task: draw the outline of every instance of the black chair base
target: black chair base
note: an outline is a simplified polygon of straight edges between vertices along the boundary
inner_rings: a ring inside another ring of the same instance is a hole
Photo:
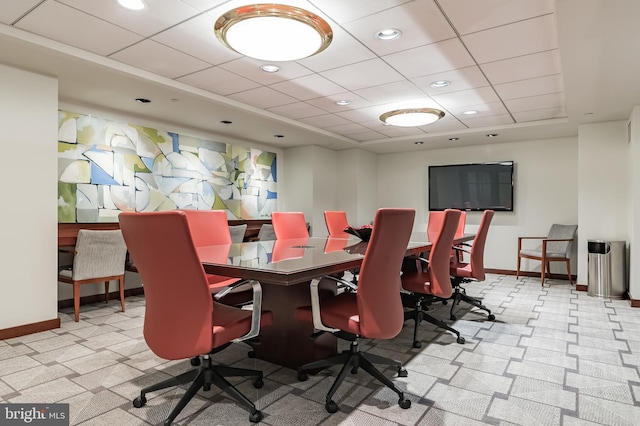
[[[395,386],[393,382],[385,376],[373,364],[373,363],[393,366],[397,367],[399,377],[407,377],[407,371],[399,361],[394,360],[376,355],[359,351],[358,341],[351,341],[350,349],[346,350],[335,356],[325,359],[312,362],[299,367],[297,373],[298,380],[305,381],[308,379],[307,371],[318,370],[334,365],[343,365],[338,375],[326,396],[325,408],[329,413],[333,413],[337,412],[339,407],[332,398],[338,388],[344,380],[349,372],[355,375],[360,367],[380,382],[395,392],[399,397],[398,403],[401,408],[406,409],[411,406],[411,401],[405,398],[403,392]]]
[[[422,321],[426,321],[438,327],[451,332],[456,336],[456,342],[464,345],[465,339],[460,334],[460,332],[445,322],[436,318],[425,311],[425,307],[429,307],[429,303],[422,297],[416,297],[414,303],[413,310],[404,312],[404,320],[406,321],[412,319],[414,323],[413,330],[413,348],[421,348],[423,343],[418,340],[418,327]]]
[[[454,293],[451,298],[453,300],[450,312],[450,319],[454,320],[458,319],[454,313],[455,306],[459,305],[460,301],[464,301],[471,305],[476,307],[487,312],[489,321],[495,320],[495,315],[492,314],[490,309],[483,305],[480,300],[473,297],[467,295],[465,289],[459,285],[463,282],[472,282],[469,280],[461,279],[457,279],[453,281],[454,287]]]
[[[205,392],[211,389],[211,385],[215,385],[250,411],[249,421],[256,424],[262,420],[262,413],[256,409],[255,405],[231,384],[224,377],[254,377],[253,386],[260,389],[263,385],[263,372],[255,370],[244,369],[212,364],[210,357],[204,356],[201,365],[198,369],[194,369],[145,388],[141,390],[140,396],[133,400],[134,407],[139,408],[144,406],[147,401],[145,394],[151,392],[191,383],[190,386],[164,422],[165,426],[171,425],[176,418],[192,398],[196,395],[201,387]]]

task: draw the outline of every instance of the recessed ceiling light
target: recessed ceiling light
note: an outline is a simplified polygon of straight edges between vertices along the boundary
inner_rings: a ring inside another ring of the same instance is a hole
[[[493,138],[493,137],[497,137],[499,135],[497,134],[493,133],[491,134],[487,134],[486,137]]]
[[[422,141],[417,141],[415,142],[414,143],[414,144],[419,145],[421,145],[425,143]]]
[[[476,110],[467,110],[469,111],[464,111],[463,114],[466,115],[473,115],[478,113],[478,111]]]
[[[232,121],[228,120],[221,120],[220,123],[225,124],[232,124]]]
[[[284,135],[278,134],[274,135],[275,138],[284,138]]]
[[[446,80],[439,80],[431,83],[430,86],[433,88],[439,88],[446,87],[450,85],[450,82]]]
[[[146,104],[152,102],[148,99],[144,98],[136,98],[135,100],[136,102]]]
[[[336,102],[336,104],[342,106],[349,105],[351,102],[348,100],[340,100]]]
[[[144,1],[140,0],[118,0],[118,3],[123,7],[132,10],[141,10],[146,8],[146,5]]]
[[[399,38],[401,34],[401,31],[397,29],[393,28],[387,28],[389,29],[384,29],[377,32],[376,36],[378,39],[387,41],[388,40],[393,40]]]
[[[453,137],[448,139],[450,140],[448,141],[456,141],[460,139],[457,137]]]
[[[269,64],[268,65],[264,65],[260,67],[262,71],[269,73],[274,73],[279,71],[280,69],[281,68],[275,65]]]

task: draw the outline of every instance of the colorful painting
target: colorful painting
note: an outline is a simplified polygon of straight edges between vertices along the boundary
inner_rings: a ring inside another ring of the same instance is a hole
[[[130,124],[126,124],[71,112],[59,111],[58,162],[58,222],[115,222],[120,211],[156,211],[177,209],[226,210],[229,219],[250,219],[269,218],[272,211],[276,209],[277,189],[276,154]]]

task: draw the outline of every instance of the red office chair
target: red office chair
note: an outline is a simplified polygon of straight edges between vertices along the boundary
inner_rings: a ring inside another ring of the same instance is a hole
[[[494,210],[487,210],[483,213],[479,227],[470,249],[469,253],[470,261],[465,263],[458,260],[458,256],[454,256],[450,271],[451,276],[453,277],[452,282],[454,290],[453,301],[450,313],[450,318],[455,321],[454,308],[462,300],[478,308],[487,312],[489,320],[495,320],[495,315],[492,314],[490,310],[477,299],[467,295],[466,290],[462,287],[462,283],[466,283],[474,281],[485,281],[484,258],[484,250],[489,227],[494,214]],[[463,247],[456,247],[456,250],[466,251]]]
[[[338,410],[338,405],[331,399],[349,371],[355,374],[360,367],[398,394],[400,408],[409,408],[411,403],[398,388],[372,364],[377,363],[396,366],[399,376],[406,377],[407,373],[400,362],[369,353],[359,352],[358,338],[391,339],[402,330],[403,310],[400,294],[400,270],[412,229],[415,213],[414,209],[380,209],[376,214],[371,238],[368,244],[361,267],[359,283],[355,292],[347,291],[320,301],[319,290],[320,278],[312,280],[311,293],[312,306],[300,309],[311,314],[315,329],[333,333],[338,337],[351,342],[350,349],[330,358],[309,363],[298,368],[298,379],[303,381],[307,379],[307,371],[320,369],[336,364],[343,364],[342,368],[326,397],[325,409],[332,414]],[[331,276],[327,277],[347,287],[353,287],[352,283]]]
[[[187,218],[193,241],[195,246],[199,247],[211,245],[220,245],[231,244],[232,242],[227,219],[226,212],[221,210],[183,210]],[[207,274],[207,278],[209,283],[210,288],[214,293],[239,281],[238,278],[229,277],[212,274]]]
[[[466,342],[459,332],[440,320],[428,314],[424,308],[429,305],[435,300],[441,301],[452,297],[453,291],[449,273],[451,260],[451,249],[461,214],[460,210],[445,210],[442,215],[443,220],[438,234],[433,238],[428,260],[418,258],[417,271],[405,271],[402,276],[402,288],[411,293],[411,297],[405,295],[405,299],[414,309],[405,313],[405,321],[412,318],[415,323],[414,327],[413,348],[419,348],[423,345],[417,338],[418,327],[421,321],[425,320],[456,335],[458,343],[462,344]],[[426,269],[422,263],[426,263]]]
[[[309,234],[306,222],[305,221],[304,213],[300,212],[272,212],[271,218],[276,238],[277,239],[309,238]]]
[[[254,303],[252,312],[214,302],[210,294],[206,275],[197,254],[185,212],[175,210],[171,211],[140,213],[124,212],[119,215],[120,227],[129,250],[134,258],[144,286],[146,304],[143,330],[146,343],[157,356],[170,360],[185,359],[203,355],[204,360],[202,366],[141,390],[140,396],[133,401],[134,408],[145,406],[147,393],[192,382],[190,386],[163,424],[170,425],[199,389],[210,390],[212,383],[250,410],[250,422],[259,422],[263,416],[253,403],[228,382],[225,377],[237,376],[252,377],[254,387],[259,388],[263,386],[261,371],[213,365],[210,357],[235,342],[251,338],[258,334],[261,322],[265,325],[272,321],[270,313],[261,314],[261,291],[259,283],[254,282]]]
[[[334,237],[339,237],[348,238],[350,234],[344,232],[344,229],[349,226],[347,218],[346,212],[342,211],[325,211],[324,214],[325,221],[329,235],[329,236]]]
[[[435,241],[442,226],[444,221],[444,211],[429,211],[429,217],[427,227],[427,233],[430,241]],[[455,237],[460,237],[464,236],[464,232],[466,223],[466,211],[461,211],[459,222],[456,230]],[[452,255],[458,256],[458,260],[461,261],[463,260],[463,253],[452,249]]]

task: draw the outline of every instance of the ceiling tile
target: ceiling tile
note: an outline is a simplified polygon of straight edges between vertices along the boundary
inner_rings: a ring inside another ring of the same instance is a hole
[[[40,0],[2,0],[2,6],[0,9],[0,23],[9,25],[19,18],[24,14],[30,10],[39,3],[42,1]]]
[[[384,135],[376,132],[371,131],[367,131],[365,132],[364,132],[349,134],[349,138],[362,142],[367,141],[374,141],[388,138]]]
[[[312,117],[303,118],[299,120],[303,123],[325,129],[328,127],[341,125],[349,123],[350,121],[344,118],[338,116],[334,114],[325,114]]]
[[[111,58],[135,67],[161,75],[173,79],[210,67],[210,64],[200,60],[174,49],[161,44],[149,39],[140,42],[118,52],[110,56]]]
[[[514,119],[508,114],[503,114],[499,115],[495,115],[473,118],[465,118],[465,116],[459,116],[462,122],[470,128],[474,128],[494,126],[501,125],[514,124]]]
[[[141,36],[133,32],[109,23],[70,7],[56,2],[48,1],[38,7],[17,23],[16,27],[45,37],[98,54],[107,55],[141,40]],[[56,19],[50,19],[53,15]],[[73,27],[73,31],[67,30]]]
[[[400,4],[407,3],[409,0],[350,0],[346,2],[343,0],[310,0],[309,2],[327,15],[331,16],[335,22],[342,24],[367,16]]]
[[[371,106],[372,103],[358,96],[352,92],[344,92],[337,94],[308,100],[307,103],[314,105],[328,112],[339,112],[351,109],[363,108],[364,107]],[[341,100],[346,100],[350,102],[348,105],[339,105],[335,103]]]
[[[528,97],[537,95],[564,92],[564,87],[561,74],[559,74],[523,80],[495,85],[494,88],[502,100],[507,100]]]
[[[471,66],[476,64],[462,44],[457,38],[448,40],[384,56],[381,58],[407,78],[414,78]]]
[[[496,102],[500,100],[492,87],[485,87],[448,93],[434,96],[432,98],[445,108],[449,110],[456,110],[460,108],[468,106]]]
[[[470,110],[478,111],[477,114],[472,115],[475,117],[480,117],[490,115],[497,115],[509,113],[502,102],[498,101],[499,102],[494,102],[478,104],[474,105],[468,105],[449,109],[450,114],[454,116],[463,116],[464,118],[463,112]]]
[[[545,15],[540,17],[531,19],[462,36],[462,40],[477,63],[482,64],[500,60],[549,50],[557,48],[557,37],[554,15]],[[535,33],[535,37],[530,36]]]
[[[374,104],[396,103],[415,100],[416,96],[424,97],[425,95],[420,91],[416,91],[416,86],[409,81],[404,80],[374,87],[353,91],[358,95]]]
[[[567,116],[566,111],[564,107],[558,107],[554,108],[549,108],[536,110],[517,112],[513,114],[518,123],[524,122],[544,120],[551,119],[559,118],[563,118]]]
[[[554,0],[519,0],[515,1],[495,0],[470,1],[450,0],[438,0],[444,12],[458,32],[463,35],[543,15],[554,13]]]
[[[375,53],[380,56],[456,37],[455,33],[433,1],[414,1],[402,4],[402,7],[393,7],[345,24],[345,29],[351,33]],[[380,40],[376,36],[379,30],[394,28],[401,31],[401,37],[395,40]],[[418,15],[422,19],[415,19]]]
[[[287,62],[274,62],[270,63],[246,57],[240,57],[240,58],[221,64],[220,67],[231,72],[238,74],[264,85],[268,85],[308,75],[312,74],[312,71],[293,61]],[[262,71],[260,67],[269,64],[277,65],[280,69],[278,72],[270,73]]]
[[[146,0],[148,7],[139,11],[129,10],[116,4],[115,0],[109,1],[89,0],[56,0],[74,8],[85,12],[96,17],[124,28],[130,28],[137,33],[147,37],[192,17],[201,11],[179,0]]]
[[[244,91],[261,86],[253,81],[236,74],[217,67],[212,67],[177,79],[177,80],[183,83],[189,84],[204,90],[207,90],[220,95],[227,95]]]
[[[153,36],[152,39],[167,46],[168,46],[211,64],[215,65],[241,57],[241,55],[223,45],[215,36],[213,30],[214,20],[210,17],[206,15],[199,15],[195,17],[159,33]]]
[[[430,96],[482,87],[490,85],[488,81],[478,66],[473,66],[454,70],[416,78],[411,80],[414,84]],[[429,87],[432,82],[444,80],[451,82],[449,86],[438,88]]]
[[[377,86],[402,80],[404,78],[387,64],[380,59],[374,59],[337,68],[319,73],[329,80],[349,90],[356,90],[374,86]],[[368,77],[366,79],[362,78],[364,74]]]
[[[322,96],[328,96],[344,92],[344,88],[334,83],[319,75],[314,74],[271,85],[270,87],[281,92],[300,100],[307,100],[316,98]]]
[[[322,110],[322,109],[304,102],[297,102],[275,107],[266,109],[270,112],[294,119],[298,119],[326,114],[326,111]]]
[[[296,99],[275,90],[265,87],[260,87],[258,88],[249,90],[242,92],[229,95],[229,98],[261,108],[270,108],[296,102]]]
[[[504,102],[508,109],[513,113],[547,108],[552,107],[564,107],[564,93],[554,93],[552,94],[542,95],[516,99],[512,100],[508,100]]]
[[[481,65],[481,68],[489,80],[493,85],[561,73],[562,69],[558,50],[549,50],[551,51],[542,52],[494,62]]]
[[[350,122],[352,123],[347,123],[340,125],[325,128],[325,130],[333,132],[338,134],[347,135],[369,131],[367,128],[359,124]]]

